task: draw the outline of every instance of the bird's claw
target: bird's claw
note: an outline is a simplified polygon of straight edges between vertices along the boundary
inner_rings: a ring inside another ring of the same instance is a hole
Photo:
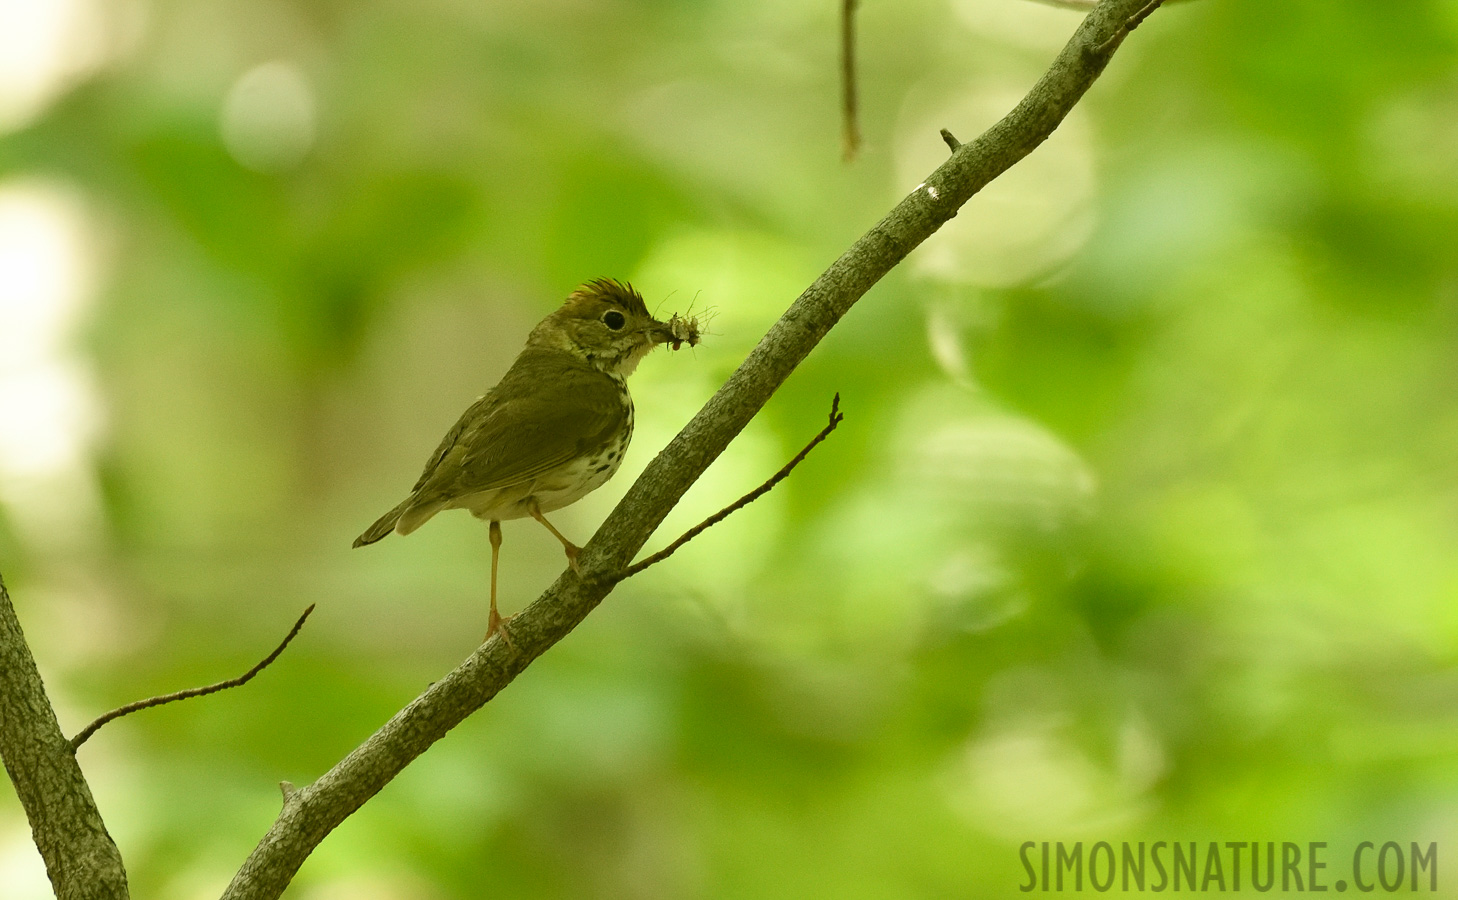
[[[515,650],[507,625],[515,616],[502,617],[494,608],[489,612],[488,629],[482,643],[489,641],[494,635],[499,634],[508,646]]]

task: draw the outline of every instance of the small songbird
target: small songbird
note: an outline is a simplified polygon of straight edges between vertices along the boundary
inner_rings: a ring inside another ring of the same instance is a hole
[[[579,548],[559,532],[543,514],[570,505],[605,483],[619,468],[633,431],[634,409],[625,379],[657,344],[697,343],[697,328],[685,329],[676,315],[668,324],[651,317],[641,296],[627,283],[601,278],[582,286],[531,331],[525,347],[500,382],[466,411],[430,457],[411,494],[353,541],[354,548],[376,542],[393,531],[408,535],[441,510],[463,508],[489,523],[492,564],[487,638],[504,631],[507,620],[497,610],[497,574],[502,520],[532,516],[562,543],[570,564],[576,571]]]

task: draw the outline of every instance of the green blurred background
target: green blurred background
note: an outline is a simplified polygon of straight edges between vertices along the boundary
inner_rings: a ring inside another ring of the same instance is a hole
[[[306,899],[998,897],[1017,893],[1021,841],[1328,840],[1335,867],[1358,841],[1458,841],[1458,5],[1448,0],[1197,0],[1163,9],[1133,36],[1065,126],[867,295],[671,515],[649,550],[763,480],[816,432],[838,390],[848,419],[785,485],[613,594],[582,626],[331,835],[288,893]],[[484,527],[461,513],[363,551],[349,541],[404,493],[454,416],[501,375],[532,325],[586,278],[629,278],[661,313],[714,311],[697,350],[649,357],[634,379],[639,429],[623,473],[556,521],[580,542],[802,288],[945,157],[939,127],[968,140],[1012,106],[1072,32],[1080,14],[1020,0],[867,1],[860,12],[863,156],[840,161],[836,2],[195,0],[5,0],[0,9],[0,403],[0,564],[67,732],[121,702],[236,675],[263,655],[309,602],[320,606],[292,650],[247,688],[138,715],[105,728],[79,754],[141,898],[214,898],[274,818],[280,779],[307,784],[474,648],[484,628],[489,555]],[[505,612],[529,603],[563,568],[559,545],[534,523],[508,523],[501,570]],[[0,790],[0,897],[50,896],[17,801]]]

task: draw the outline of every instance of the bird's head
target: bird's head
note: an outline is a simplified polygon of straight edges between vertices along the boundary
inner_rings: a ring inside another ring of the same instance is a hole
[[[628,283],[609,279],[598,279],[583,285],[569,295],[561,307],[541,322],[532,332],[528,344],[567,350],[608,373],[627,376],[656,345],[676,340],[670,324],[653,319],[642,298]]]

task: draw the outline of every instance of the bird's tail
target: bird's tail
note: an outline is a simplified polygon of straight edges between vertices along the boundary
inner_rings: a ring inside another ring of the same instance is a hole
[[[354,540],[352,547],[356,548],[379,541],[393,531],[402,515],[414,499],[413,494],[388,512],[374,523],[362,534]]]

